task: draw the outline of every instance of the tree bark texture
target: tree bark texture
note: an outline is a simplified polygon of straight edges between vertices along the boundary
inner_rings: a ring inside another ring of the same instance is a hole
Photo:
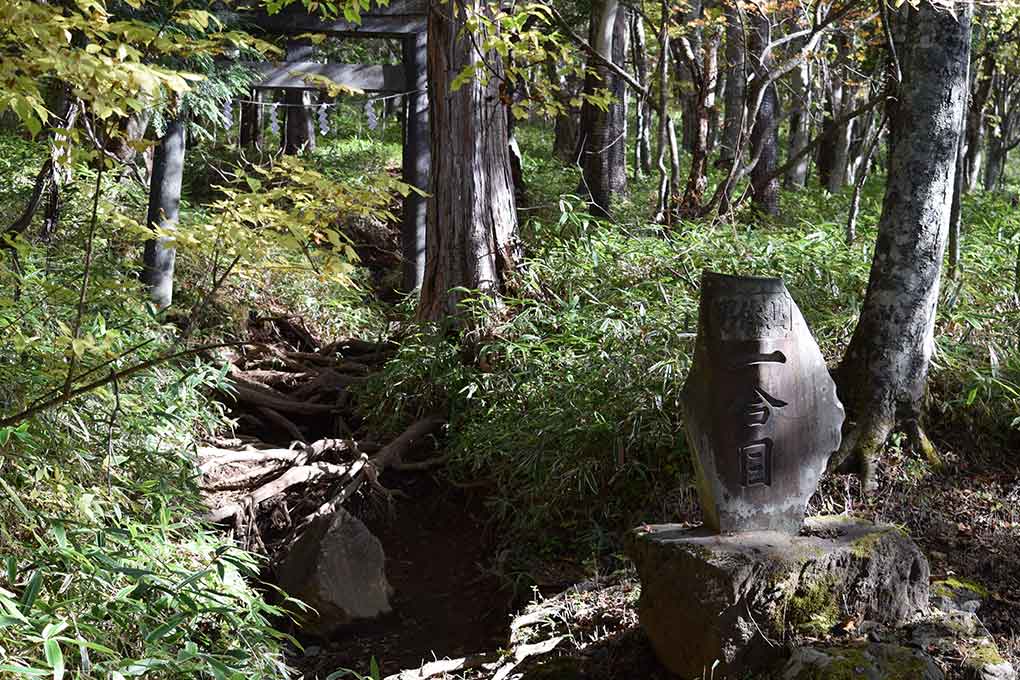
[[[762,150],[751,174],[751,183],[753,204],[765,215],[779,215],[779,179],[775,176],[778,160],[779,137],[778,132],[779,102],[775,84],[768,85],[754,122],[751,141],[752,148]],[[761,59],[757,57],[768,43],[770,23],[768,17],[758,12],[751,14],[753,26],[751,34],[751,52],[755,55],[756,71],[759,78],[764,78],[770,64],[770,58]]]
[[[726,23],[726,38],[725,61],[723,68],[726,72],[725,109],[722,134],[720,142],[720,162],[724,165],[733,158],[743,132],[745,113],[746,72],[745,67],[746,48],[744,28],[742,24],[739,11],[728,4],[725,11]]]
[[[315,136],[314,117],[310,106],[311,100],[311,92],[304,90],[285,90],[284,95],[285,124],[282,148],[285,154],[294,155],[306,150],[311,151],[315,149]],[[289,61],[310,61],[314,51],[310,44],[293,42],[287,45],[285,58]]]
[[[156,148],[151,176],[147,215],[147,223],[152,229],[173,227],[178,221],[186,143],[186,122],[178,117],[169,121],[165,132]],[[167,244],[167,239],[159,237],[146,241],[144,250],[142,280],[147,286],[150,298],[160,310],[172,304],[175,255],[175,249]]]
[[[796,104],[799,108],[791,117],[789,127],[788,157],[793,158],[807,145],[810,139],[811,103],[812,99],[811,64],[806,58],[792,73],[792,81],[791,85],[794,95],[800,99]],[[805,188],[807,179],[809,166],[809,156],[804,156],[791,167],[784,179],[784,186],[788,188]]]
[[[619,114],[616,109],[622,105],[617,101],[612,103],[604,110],[585,101],[582,105],[578,156],[582,170],[582,179],[579,191],[588,198],[593,214],[605,217],[609,216],[618,175],[613,166],[620,159],[626,157],[613,149],[616,145],[625,146],[625,142],[615,138],[620,133],[616,130]],[[593,7],[591,34],[593,49],[606,60],[613,61],[617,18],[621,13],[619,0],[604,0]],[[602,61],[592,58],[590,62],[585,82],[585,92],[592,93],[601,88],[605,88],[615,96],[618,91],[617,83],[619,79]]]
[[[404,98],[404,141],[402,155],[402,181],[431,194],[431,150],[427,69],[427,35],[418,33],[403,39],[402,51],[407,81],[410,91]],[[401,247],[403,263],[402,287],[406,293],[421,288],[425,270],[427,218],[427,197],[412,191],[404,198],[401,237]]]
[[[917,10],[905,4],[891,16],[893,38],[902,70],[902,81],[889,100],[889,137],[887,186],[867,291],[858,324],[839,370],[840,393],[849,418],[842,446],[829,465],[834,467],[848,461],[861,471],[866,488],[873,488],[875,458],[892,430],[900,425],[923,445],[930,446],[918,427],[922,398],[934,345],[933,331],[960,138],[963,126],[968,78],[972,3],[958,4],[956,17],[924,0]]]
[[[474,46],[484,44],[485,36],[469,32],[464,26],[469,13],[488,13],[494,9],[482,0],[432,3],[428,17],[428,66],[432,153],[432,199],[429,203],[425,274],[418,310],[420,319],[435,320],[458,316],[464,293],[455,289],[461,287],[496,296],[520,258],[513,184],[508,153],[507,113],[498,93],[504,69],[499,54],[493,49],[479,55]],[[490,76],[486,79],[474,77],[453,92],[450,83],[465,69],[477,65],[482,58]]]

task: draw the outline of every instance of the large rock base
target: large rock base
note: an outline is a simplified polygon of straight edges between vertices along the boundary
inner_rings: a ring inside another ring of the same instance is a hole
[[[642,587],[638,616],[659,658],[669,670],[685,678],[700,678],[715,665],[715,677],[768,668],[782,658],[789,633],[821,634],[848,617],[897,625],[928,609],[929,591],[929,565],[915,543],[896,528],[847,517],[808,518],[803,535],[794,537],[770,531],[721,536],[703,529],[689,530],[672,525],[644,526],[630,533],[627,551],[636,564]]]

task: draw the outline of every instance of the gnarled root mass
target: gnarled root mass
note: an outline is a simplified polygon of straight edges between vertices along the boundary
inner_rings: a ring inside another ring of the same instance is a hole
[[[365,431],[350,388],[367,379],[395,350],[394,344],[347,340],[322,345],[299,321],[287,316],[252,320],[252,327],[267,341],[247,346],[255,349],[228,358],[229,385],[221,390],[221,397],[238,419],[240,433],[231,439],[217,439],[198,449],[200,483],[210,510],[206,518],[213,522],[233,523],[236,539],[246,548],[278,556],[315,519],[334,514],[340,506],[360,492],[373,491],[390,500],[395,493],[384,488],[378,479],[387,470],[422,471],[445,463],[443,456],[412,461],[407,457],[444,426],[444,418],[433,415],[423,417],[386,445],[377,444]]]

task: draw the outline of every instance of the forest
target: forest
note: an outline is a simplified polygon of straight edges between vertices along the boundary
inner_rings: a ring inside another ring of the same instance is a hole
[[[0,0],[0,678],[104,679],[511,680],[1016,680],[1020,661],[1020,160],[1020,2],[995,0]]]

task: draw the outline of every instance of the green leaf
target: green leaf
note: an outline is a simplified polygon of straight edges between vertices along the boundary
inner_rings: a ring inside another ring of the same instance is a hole
[[[22,515],[27,519],[31,521],[34,520],[34,517],[20,499],[16,491],[0,476],[0,487],[2,487],[8,497]]]
[[[65,670],[64,657],[59,642],[54,639],[48,639],[44,641],[44,651],[47,662],[53,670],[53,676],[54,680],[62,680]]]
[[[49,671],[42,669],[31,668],[15,664],[4,664],[0,666],[0,671],[5,671],[14,673],[20,675],[25,675],[35,677],[41,677],[49,675]]]
[[[163,638],[169,634],[187,618],[187,614],[177,614],[164,623],[152,630],[145,638],[146,642],[151,643]]]
[[[21,605],[26,613],[30,611],[39,593],[41,586],[41,578],[42,574],[41,570],[36,570],[30,580],[28,585],[21,598]]]

